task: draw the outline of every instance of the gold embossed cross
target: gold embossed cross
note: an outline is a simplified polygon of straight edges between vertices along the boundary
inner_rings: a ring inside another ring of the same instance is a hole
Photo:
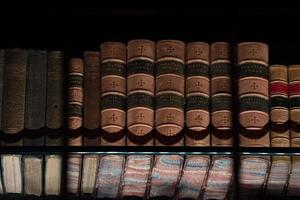
[[[255,90],[259,87],[254,81],[251,85],[251,87],[254,91]]]
[[[173,113],[169,113],[166,117],[167,121],[172,121],[175,117],[175,116],[171,114]]]
[[[195,87],[201,87],[199,88],[203,87],[203,85],[200,81],[197,81],[196,85],[195,83]]]
[[[199,48],[196,48],[194,52],[195,52],[196,55],[200,56],[204,53],[202,49],[203,48],[197,47]]]
[[[225,57],[226,57],[227,53],[227,49],[225,48],[221,48],[219,51],[220,56]]]
[[[172,46],[168,46],[167,49],[167,50],[169,53],[173,53],[175,50],[176,49]]]
[[[228,120],[227,116],[223,116],[223,119],[222,117],[221,121],[223,124],[227,124],[229,122],[229,118]]]
[[[249,120],[254,124],[256,124],[260,121],[259,120],[255,115],[254,117]]]
[[[201,115],[197,115],[195,118],[196,121],[200,123],[204,120],[203,119]]]
[[[145,84],[145,82],[141,79],[136,83],[141,87],[143,87]]]
[[[114,80],[111,84],[112,87],[114,88],[118,86],[118,85]]]
[[[141,45],[136,49],[141,53],[139,54],[143,54],[145,50],[144,46],[142,45]]]
[[[140,113],[136,116],[138,120],[143,120],[143,119],[145,116],[141,113]]]
[[[113,113],[110,119],[114,122],[118,119],[114,113]]]
[[[249,54],[253,56],[254,56],[258,53],[257,52],[255,48],[251,48],[249,51]]]

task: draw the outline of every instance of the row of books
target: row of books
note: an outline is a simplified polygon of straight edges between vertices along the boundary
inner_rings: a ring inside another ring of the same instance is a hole
[[[119,42],[106,42],[101,44],[99,52],[86,51],[82,58],[67,58],[67,71],[62,52],[49,52],[37,50],[7,49],[0,51],[0,74],[1,78],[0,91],[1,129],[8,138],[25,130],[36,130],[46,127],[53,130],[61,129],[66,125],[72,135],[76,136],[82,127],[94,133],[101,129],[103,133],[103,144],[110,143],[107,138],[112,137],[117,138],[115,145],[124,145],[126,131],[128,138],[127,143],[135,145],[136,141],[146,139],[145,145],[152,145],[153,132],[159,138],[155,145],[165,144],[170,140],[174,139],[178,145],[183,145],[182,134],[186,135],[186,144],[195,145],[197,136],[202,135],[202,142],[209,146],[209,138],[207,132],[215,132],[215,138],[222,140],[218,135],[230,135],[234,126],[242,129],[240,139],[242,145],[250,145],[248,139],[249,134],[259,134],[262,142],[258,145],[267,146],[267,136],[263,137],[268,131],[270,118],[272,123],[280,126],[290,121],[297,126],[300,122],[299,96],[300,90],[300,65],[292,65],[288,67],[281,65],[273,65],[269,67],[269,52],[267,44],[254,42],[245,42],[237,45],[236,61],[232,59],[230,44],[225,42],[217,42],[210,45],[204,42],[196,42],[186,43],[176,40],[162,40],[155,43],[151,40],[130,40],[127,45]],[[82,140],[75,137],[68,142],[72,145],[78,145]],[[236,114],[239,124],[233,124],[233,118]],[[234,95],[233,86],[238,89]],[[228,145],[233,137],[229,136]],[[233,67],[233,61],[238,65]],[[237,103],[237,107],[232,106]]]
[[[78,196],[114,199],[128,197],[138,197],[142,198],[163,197],[183,199],[226,199],[232,195],[232,186],[234,175],[233,169],[234,161],[231,156],[201,156],[159,155],[155,156],[149,155],[130,155],[126,157],[122,155],[80,155],[66,155],[67,169],[63,167],[62,155],[45,157],[45,168],[43,164],[43,155],[32,162],[30,155],[20,156],[16,155],[12,156],[1,155],[2,177],[0,181],[0,191],[2,195],[23,195],[28,197],[55,196]],[[278,156],[272,158],[272,163],[265,157],[250,156],[241,158],[238,184],[240,199],[247,199],[255,197],[270,196],[282,197],[287,196],[291,197],[300,196],[299,169],[300,161],[298,157]],[[18,167],[19,162],[23,163],[22,168]]]

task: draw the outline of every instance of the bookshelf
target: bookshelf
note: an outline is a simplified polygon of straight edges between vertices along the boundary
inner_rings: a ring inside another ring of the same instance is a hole
[[[270,64],[283,64],[287,65],[300,63],[298,54],[300,42],[300,30],[296,29],[300,16],[300,10],[296,8],[236,8],[201,7],[184,4],[170,7],[166,6],[158,7],[151,5],[149,7],[125,5],[116,6],[111,5],[100,8],[35,8],[24,9],[20,8],[0,8],[0,20],[3,35],[0,39],[1,48],[8,48],[15,47],[39,49],[58,50],[64,51],[67,56],[83,56],[82,52],[86,50],[98,50],[101,42],[113,40],[124,42],[137,38],[144,38],[156,41],[163,39],[178,39],[186,42],[197,41],[204,41],[210,43],[217,41],[227,41],[234,44],[244,41],[255,41],[267,43],[271,51],[270,56]],[[71,147],[64,146],[52,147],[10,147],[1,146],[0,150],[1,154],[37,154],[41,155],[58,154],[65,155],[69,153],[85,155],[93,154],[102,155],[177,155],[189,156],[194,155],[225,156],[231,156],[235,159],[234,168],[235,177],[234,192],[231,199],[237,198],[235,192],[238,192],[238,180],[240,156],[300,156],[300,148],[246,148],[238,147],[237,142],[238,131],[236,126],[233,130],[235,141],[234,147],[116,147],[109,146]],[[11,199],[4,196],[4,199]]]

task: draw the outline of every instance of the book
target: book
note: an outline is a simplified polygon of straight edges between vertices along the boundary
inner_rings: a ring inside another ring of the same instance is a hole
[[[243,199],[252,198],[258,197],[263,195],[263,188],[267,180],[270,164],[270,158],[266,156],[267,157],[257,156],[241,156],[240,160],[239,181],[239,198]]]
[[[14,155],[4,154],[6,155],[1,155],[2,176],[3,181],[3,185],[5,189],[5,193],[8,194],[18,194],[18,195],[22,194],[23,190],[23,186],[22,169],[22,156],[20,155]]]
[[[4,57],[5,57],[4,53],[4,49],[0,49],[0,124],[2,120],[1,121],[2,113],[2,105],[3,89],[3,85],[4,69]]]
[[[234,161],[231,157],[227,156],[213,156],[212,159],[211,167],[210,167],[207,180],[202,198],[202,199],[206,200],[211,199],[226,199],[227,196],[229,196],[229,193],[232,182],[233,176],[233,171]]]
[[[147,194],[149,182],[150,175],[150,171],[152,166],[153,155],[129,155],[127,158],[125,167],[124,172],[122,184],[121,198],[128,197],[138,197],[143,198],[148,195]]]
[[[44,50],[33,50],[31,49],[27,51],[27,64],[26,93],[25,116],[25,128],[29,130],[35,130],[43,128],[45,126],[46,106],[46,94],[47,72],[47,52]]]
[[[51,155],[51,154],[45,156],[45,166],[44,185],[44,194],[47,196],[60,196],[62,191],[62,179],[63,181],[62,172],[63,163],[62,160],[62,155]]]
[[[209,104],[210,98],[210,91],[209,68],[210,61],[209,48],[209,44],[202,42],[191,42],[186,44],[186,77],[185,81],[186,107],[186,125],[189,130],[198,131],[206,130],[210,122]]]
[[[239,107],[239,124],[244,128],[248,130],[261,130],[266,126],[269,121],[269,89],[268,74],[269,70],[268,65],[269,58],[268,45],[263,43],[253,42],[244,42],[238,44],[237,48],[237,52],[238,76],[238,85]]]
[[[43,181],[42,183],[43,177],[43,161],[42,156],[34,156],[24,155],[23,158],[23,166],[24,186],[24,191],[25,195],[28,195],[41,196],[43,192]]]
[[[299,95],[300,93],[300,74],[299,76],[300,70],[300,65],[291,65],[288,67],[289,77],[289,95],[290,115],[290,119],[292,124],[299,125],[300,123],[300,103],[299,105],[300,99]]]
[[[210,146],[210,136],[208,128],[210,121],[210,84],[209,71],[210,57],[209,44],[202,42],[191,42],[186,44],[186,67],[185,90],[185,97],[186,101],[185,108],[185,123],[188,130],[185,136],[185,145],[190,146]]]
[[[0,178],[0,195],[2,195],[4,191],[3,189],[2,178]],[[2,177],[2,172],[0,168],[0,177]]]
[[[198,199],[203,190],[203,187],[205,183],[207,176],[210,164],[210,157],[208,156],[187,156],[186,158],[179,184],[178,189],[177,199]]]
[[[211,64],[210,68],[211,88],[211,118],[212,130],[211,140],[212,146],[233,146],[233,137],[232,133],[233,119],[233,98],[232,94],[233,90],[232,83],[233,85],[233,74],[231,56],[232,56],[231,47],[229,43],[225,42],[215,42],[211,44]]]
[[[100,89],[100,53],[95,51],[84,51],[84,67],[83,90],[84,90],[83,97],[83,124],[84,128],[83,139],[83,145],[88,146],[96,146],[100,145],[100,130],[99,130],[101,122],[100,113],[101,113],[100,106],[101,105],[100,98],[101,91]],[[99,84],[94,84],[98,82]]]
[[[152,198],[157,197],[174,198],[177,187],[181,173],[182,168],[184,161],[184,160],[183,156],[177,155],[157,155],[159,156],[155,156],[155,158],[151,175],[151,182],[149,192],[149,197]]]
[[[27,58],[26,54],[26,50],[20,49],[14,48],[16,49],[5,49],[4,56],[4,70],[3,85],[2,108],[2,113],[1,129],[4,133],[9,134],[15,134],[21,132],[24,128],[25,101],[26,81],[26,65],[27,67],[26,58]]]
[[[63,127],[64,123],[64,67],[64,57],[63,52],[59,51],[49,51],[47,58],[47,98],[46,103],[47,101],[46,108],[46,127],[50,129],[59,129]]]
[[[127,131],[128,129],[127,145],[153,145],[154,140],[153,139],[154,115],[154,98],[155,80],[154,76],[155,70],[155,44],[153,41],[142,39],[136,39],[128,42],[127,47],[128,51],[127,56]]]
[[[84,155],[83,160],[82,174],[81,185],[81,192],[82,196],[89,196],[93,197],[94,196],[96,191],[95,189],[96,184],[97,172],[99,167],[99,163],[100,157],[97,155]]]
[[[68,71],[68,118],[67,120],[68,136],[67,140],[68,146],[81,146],[82,144],[81,128],[83,124],[83,75],[84,69],[83,60],[80,58],[72,58],[69,60]],[[82,163],[82,155],[78,154],[68,154],[66,158],[66,186],[67,194],[76,196],[80,194],[81,171]]]
[[[101,145],[125,145],[126,140],[125,137],[125,132],[124,130],[126,122],[126,46],[124,43],[116,42],[105,42],[100,45],[101,53],[101,127],[104,131],[101,135]]]
[[[156,43],[156,90],[155,94],[156,98],[155,105],[155,127],[157,132],[155,141],[156,145],[183,145],[182,131],[184,126],[184,111],[185,67],[185,43],[177,40],[161,40]]]
[[[300,175],[300,163],[299,156],[293,156],[292,159],[291,171],[290,171],[288,184],[286,196],[289,197],[299,197],[300,195],[300,185],[299,181]]]
[[[125,161],[125,157],[121,155],[106,155],[101,157],[97,175],[96,186],[96,198],[106,198],[115,199],[119,197],[120,193],[120,189],[122,177],[124,169]]]

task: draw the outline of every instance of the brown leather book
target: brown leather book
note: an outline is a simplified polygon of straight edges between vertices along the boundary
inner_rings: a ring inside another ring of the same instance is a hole
[[[2,103],[3,89],[3,85],[4,69],[4,49],[0,49],[0,123],[1,125],[2,109]]]
[[[212,146],[233,146],[232,128],[233,124],[232,111],[232,101],[233,103],[232,94],[232,74],[231,51],[230,44],[226,42],[216,42],[211,44],[211,64],[210,68],[211,82],[211,106],[212,140]]]
[[[142,39],[138,39],[129,41],[127,46],[128,50],[127,59],[127,128],[128,130],[127,145],[153,145],[154,109],[154,95],[155,81],[154,77],[155,63],[155,44],[153,41]]]
[[[14,134],[19,132],[23,130],[24,128],[25,101],[26,81],[26,50],[20,49],[5,49],[4,68],[3,86],[2,113],[2,119],[1,128],[4,133],[10,134]]]
[[[239,107],[239,122],[241,126],[248,130],[261,130],[266,126],[269,121],[269,89],[268,75],[269,71],[268,64],[269,58],[268,45],[263,43],[253,42],[246,42],[242,43],[239,43],[237,47],[237,51],[238,77],[238,93],[240,106]]]
[[[185,145],[190,146],[210,146],[210,136],[208,126],[210,123],[210,114],[209,110],[210,106],[210,86],[209,71],[210,57],[209,44],[202,42],[191,42],[186,44],[186,77],[185,82],[186,86],[185,91],[186,106],[185,117],[185,123],[188,130],[185,136]]]
[[[46,135],[46,145],[53,146],[57,146],[63,145],[64,132],[63,131],[65,121],[64,120],[64,100],[65,96],[64,83],[64,71],[65,65],[63,52],[59,51],[49,51],[47,57],[47,73],[46,106],[46,128],[47,126]]]
[[[184,126],[184,104],[185,78],[185,43],[177,40],[161,40],[156,43],[156,97],[155,120],[156,136],[155,145],[183,145],[182,131]]]
[[[116,42],[106,42],[101,44],[100,48],[101,50],[101,128],[103,129],[103,133],[101,135],[101,145],[114,145],[121,146],[125,145],[126,140],[125,137],[126,111],[126,46],[124,43]]]
[[[100,101],[101,94],[100,85],[100,53],[95,51],[84,51],[84,72],[83,87],[84,91],[83,117],[84,132],[83,145],[86,146],[96,146],[100,145],[100,130],[99,130],[101,122],[100,115],[101,110],[100,109],[101,102]]]

